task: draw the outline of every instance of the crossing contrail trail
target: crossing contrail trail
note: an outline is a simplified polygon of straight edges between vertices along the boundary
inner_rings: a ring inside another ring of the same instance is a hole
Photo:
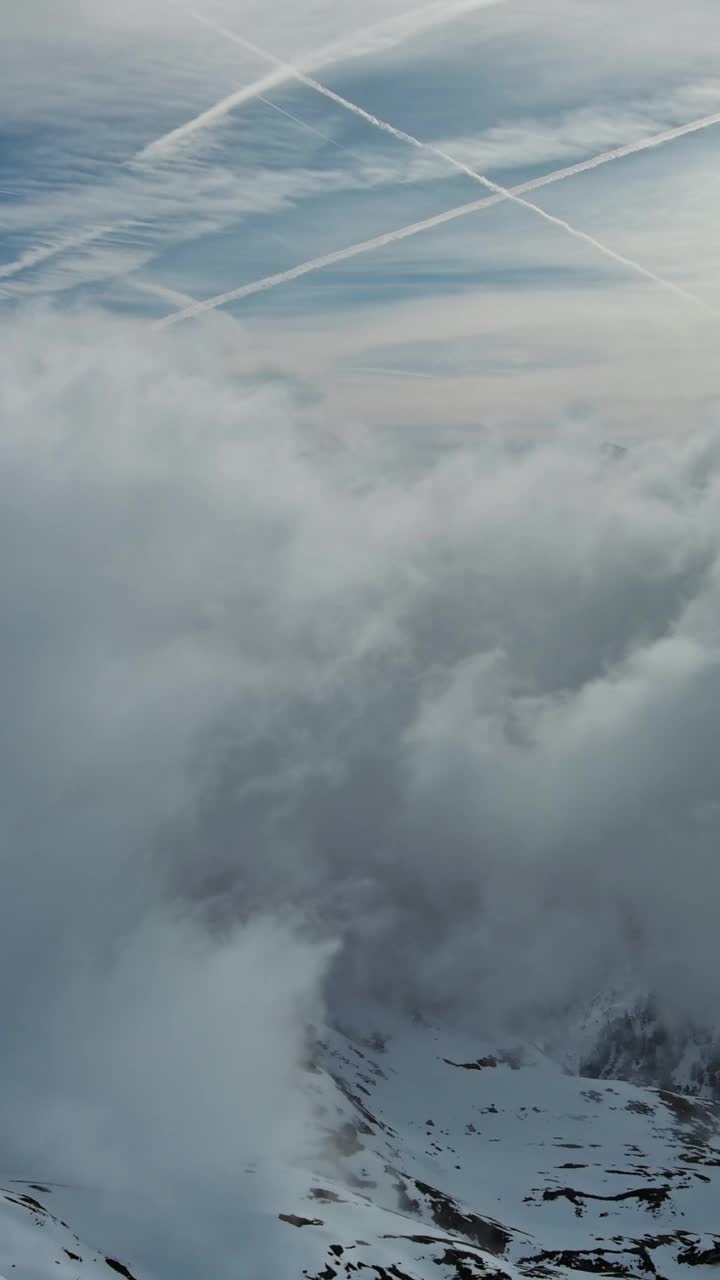
[[[612,162],[662,146],[684,137],[720,124],[720,111],[616,147],[510,189],[517,196],[584,173]],[[488,198],[463,204],[428,219],[365,242],[359,247],[353,246],[342,252],[351,257],[381,246],[467,215],[500,202],[508,197],[498,194]],[[92,228],[47,245],[29,251],[16,260],[0,266],[0,279],[5,279],[75,248],[79,248],[110,232],[114,228],[105,226]],[[283,114],[291,115],[258,93],[254,95]],[[298,274],[320,269],[315,263],[323,265],[322,260],[316,259]],[[319,132],[298,117],[290,116],[295,122],[314,132]],[[329,136],[326,140],[340,147]]]
[[[302,128],[312,133],[319,138],[340,150],[344,151],[348,149],[325,133],[318,129],[301,118],[288,111],[261,94],[259,94],[256,99],[290,120]]]
[[[434,144],[425,142],[384,120],[323,85],[319,81],[264,50],[254,43],[210,19],[194,11],[190,11],[193,18],[198,22],[267,61],[287,74],[381,131],[415,148],[437,156],[457,171],[464,174],[497,195],[533,213],[546,222],[585,244],[615,263],[630,270],[690,303],[713,315],[720,315],[718,311],[698,296],[607,245],[595,237],[528,200],[518,193],[495,182]]]
[[[288,78],[286,74],[275,71],[227,96],[187,122],[147,144],[133,159],[140,164],[149,161],[163,160],[170,157],[178,145],[194,133],[199,132],[223,119],[231,110],[268,92],[287,82]]]
[[[287,82],[291,75],[283,69],[265,76],[237,91],[186,124],[156,139],[131,156],[123,167],[131,169],[136,166],[144,167],[148,161],[160,161],[171,158],[176,140],[214,123],[235,107],[251,100],[258,100],[324,141],[344,151],[345,147],[313,126],[267,98],[267,92]],[[411,19],[418,30],[424,30],[500,0],[444,0],[359,30],[349,38],[353,44],[382,39],[384,33],[399,32]],[[76,248],[81,248],[118,229],[116,225],[91,227],[56,240],[53,244],[42,244],[26,251],[13,261],[0,265],[0,280],[8,279]],[[313,65],[349,55],[348,42],[336,42],[311,53],[307,58]]]
[[[393,33],[397,39],[427,31],[482,8],[497,4],[500,0],[437,0],[420,8],[379,22],[353,32],[348,36],[315,50],[302,59],[306,65],[319,66],[368,51],[379,45]],[[296,72],[280,63],[274,71],[228,95],[190,120],[149,143],[135,158],[139,162],[167,158],[180,145],[193,135],[217,123],[239,106],[251,101],[294,78]],[[219,26],[192,12],[192,18],[219,32]],[[223,32],[227,38],[232,38],[233,33]]]
[[[196,301],[154,323],[154,327],[162,328],[203,313],[290,282],[303,276],[346,261],[501,203],[507,198],[504,194],[495,193],[474,201],[465,203],[440,213],[304,262],[286,270],[267,276],[211,298]],[[511,190],[516,196],[531,192],[578,175],[602,165],[682,136],[689,132],[720,123],[720,112],[715,116],[656,135],[641,142],[620,147],[522,183]]]
[[[428,30],[481,8],[496,4],[501,0],[433,0],[429,4],[353,32],[349,37],[323,46],[306,56],[310,65],[321,65],[373,47],[392,37],[399,39],[406,35]],[[136,152],[123,166],[129,169],[172,158],[176,145],[190,135],[214,124],[236,107],[251,100],[258,100],[342,151],[346,148],[311,125],[268,99],[266,93],[291,79],[290,71],[280,68],[228,96],[185,124],[163,135]],[[13,261],[0,265],[0,280],[8,279],[75,248],[81,248],[116,229],[116,226],[86,229],[58,240],[54,243],[41,245],[26,251]]]
[[[720,111],[622,145],[514,187],[505,196],[503,187],[496,194],[481,200],[466,203],[429,218],[349,247],[326,257],[314,259],[293,269],[289,279],[293,279],[331,264],[342,261],[473,213],[515,195],[516,197],[562,180],[579,175],[609,163],[665,145],[684,137],[720,124]],[[91,228],[26,252],[14,261],[0,265],[0,279],[6,279],[72,249],[82,247],[117,228],[109,226]],[[260,87],[276,86],[287,81],[289,74],[276,72],[248,87],[252,98],[262,98]],[[282,274],[267,278],[271,284],[259,281],[242,289],[253,293],[285,282]],[[212,114],[213,108],[173,132],[178,135],[197,126]],[[134,162],[153,151],[154,146],[168,140],[171,135],[166,136],[136,155]],[[220,29],[215,29],[234,41],[245,43],[237,34]],[[297,117],[290,117],[307,129],[313,128]],[[267,102],[283,114],[291,115],[275,104]],[[204,302],[197,302],[203,310],[212,309]],[[327,97],[331,93],[322,86],[322,91]],[[174,317],[167,317],[167,323],[173,322]],[[247,291],[238,296],[248,296]]]
[[[462,204],[440,213],[307,261],[287,270],[270,275],[209,299],[195,302],[156,322],[156,327],[164,327],[185,319],[290,282],[305,275],[343,262],[501,203],[507,197],[499,194],[493,194],[478,200]],[[625,145],[525,182],[512,189],[514,195],[519,195],[537,190],[647,149],[662,145],[696,131],[720,124],[720,112],[634,143]]]

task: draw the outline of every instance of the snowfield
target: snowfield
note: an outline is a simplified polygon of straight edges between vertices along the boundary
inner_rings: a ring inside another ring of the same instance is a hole
[[[326,1031],[306,1076],[317,1119],[317,1144],[302,1166],[282,1169],[251,1164],[237,1172],[238,1238],[253,1242],[237,1258],[237,1276],[255,1280],[331,1280],[355,1276],[386,1280],[460,1280],[566,1276],[575,1271],[639,1279],[709,1274],[720,1264],[720,1107],[714,1102],[620,1082],[572,1076],[538,1052],[501,1054],[457,1033],[414,1025],[397,1028],[386,1040]],[[119,1254],[116,1241],[99,1240],[91,1193],[82,1189],[5,1180],[0,1191],[0,1275],[7,1280],[95,1280],[119,1274],[139,1280],[166,1280],[144,1268],[142,1259]]]

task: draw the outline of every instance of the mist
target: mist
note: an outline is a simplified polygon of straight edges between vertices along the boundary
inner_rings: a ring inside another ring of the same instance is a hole
[[[200,1196],[222,1222],[233,1217],[232,1171],[240,1160],[293,1161],[314,1148],[319,1124],[305,1085],[312,1028],[361,1004],[520,1033],[591,997],[624,969],[668,1010],[713,1022],[715,976],[720,962],[717,761],[720,744],[720,432],[715,424],[678,422],[672,436],[648,434],[609,449],[601,421],[508,433],[469,432],[466,442],[428,452],[420,439],[328,423],[300,387],[239,372],[240,329],[223,321],[158,335],[90,310],[17,309],[1,329],[0,588],[3,603],[2,888],[0,895],[0,1007],[7,1068],[0,1103],[3,1164],[15,1177],[53,1177],[105,1187],[111,1217],[113,1196],[139,1196],[137,1235],[152,1256],[171,1208],[188,1275],[199,1240],[186,1241],[178,1205]]]

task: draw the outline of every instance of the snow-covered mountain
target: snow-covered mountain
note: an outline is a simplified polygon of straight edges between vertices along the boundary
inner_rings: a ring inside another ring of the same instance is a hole
[[[580,1072],[603,1079],[614,1078],[668,1088],[692,1095],[720,1098],[720,1038],[712,1030],[690,1023],[669,1021],[661,1016],[652,1000],[644,1000],[630,1008],[615,1011],[604,1023],[578,1063]]]
[[[720,1265],[720,1105],[667,1090],[573,1075],[536,1049],[522,1055],[494,1053],[467,1035],[417,1024],[397,1026],[386,1039],[326,1030],[308,1067],[306,1082],[317,1119],[317,1142],[302,1164],[281,1168],[251,1164],[237,1172],[238,1240],[253,1240],[252,1252],[239,1245],[236,1274],[249,1280],[333,1280],[365,1276],[374,1280],[514,1280],[518,1276],[551,1277],[578,1271],[637,1278],[679,1276]],[[160,1280],[136,1255],[104,1252],[87,1189],[4,1181],[0,1195],[0,1274],[6,1279],[112,1280],[112,1274]]]

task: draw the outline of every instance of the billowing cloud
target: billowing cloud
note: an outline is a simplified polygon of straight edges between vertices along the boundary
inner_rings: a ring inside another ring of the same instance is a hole
[[[311,1145],[315,1117],[302,1074],[310,1023],[357,1000],[452,1013],[483,1027],[527,1028],[592,995],[623,964],[672,1008],[707,1014],[719,958],[715,923],[720,582],[720,436],[709,427],[607,448],[602,429],[574,426],[523,440],[479,435],[474,443],[425,454],[411,439],[329,430],[278,381],[236,374],[237,328],[219,324],[157,335],[80,309],[73,313],[20,311],[3,327],[0,483],[4,701],[2,752],[3,893],[0,899],[0,1012],[7,1042],[1,1120],[6,1162],[107,1188],[110,1241],[113,1205],[156,1188],[136,1217],[136,1238],[149,1257],[182,1197],[206,1196],[213,1231],[237,1231],[227,1175],[241,1155],[286,1163]]]
[[[391,917],[426,917],[443,933],[442,897],[461,900],[472,917],[518,868],[579,912],[609,910],[618,895],[655,946],[656,911],[643,911],[678,864],[672,854],[681,829],[685,861],[704,846],[711,772],[713,716],[695,718],[716,680],[717,442],[708,432],[637,443],[621,458],[602,450],[602,434],[577,426],[513,448],[485,437],[429,462],[406,444],[369,438],[362,447],[322,434],[280,389],[234,376],[231,350],[207,332],[141,342],[125,324],[78,314],[21,314],[3,341],[4,393],[10,426],[3,439],[3,592],[5,601],[7,813],[29,904],[39,890],[28,851],[52,842],[42,919],[64,937],[76,911],[95,919],[106,892],[152,832],[156,855],[141,897],[164,899],[164,874],[194,903],[210,904],[224,919],[299,906],[322,919],[328,902],[361,892],[379,895]],[[676,945],[694,952],[697,931],[680,930]],[[580,890],[588,877],[598,882],[591,903]],[[11,912],[4,933],[23,946]]]

